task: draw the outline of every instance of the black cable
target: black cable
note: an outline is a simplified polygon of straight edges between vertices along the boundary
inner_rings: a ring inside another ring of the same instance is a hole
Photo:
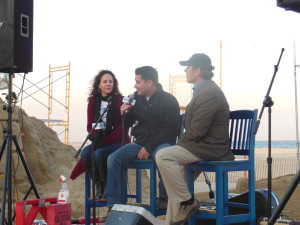
[[[19,113],[20,113],[21,123],[20,132],[18,136],[19,139],[20,135],[22,132],[24,128],[24,123],[22,110],[23,96],[24,91],[23,93],[23,91],[25,79],[25,77],[27,73],[25,73],[23,77],[23,79],[22,86],[21,86],[19,94],[18,93],[17,98],[18,100],[20,95],[21,95],[20,108],[19,106],[20,110]]]
[[[205,181],[208,186],[210,191],[209,190],[209,195],[210,199],[214,199],[215,197],[214,193],[211,187],[211,183],[208,177],[206,172],[203,172],[205,179]]]

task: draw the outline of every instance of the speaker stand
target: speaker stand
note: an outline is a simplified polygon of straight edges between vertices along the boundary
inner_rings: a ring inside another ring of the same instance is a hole
[[[8,97],[7,99],[8,105],[3,107],[3,110],[7,110],[8,114],[7,126],[5,130],[4,128],[4,133],[6,133],[1,149],[0,156],[0,161],[6,146],[6,157],[4,175],[4,179],[2,195],[1,214],[0,221],[0,225],[4,225],[4,223],[8,225],[12,225],[15,216],[12,215],[12,202],[13,204],[12,197],[12,143],[14,143],[15,147],[25,169],[27,175],[29,179],[31,186],[25,196],[23,200],[26,200],[31,191],[33,190],[35,194],[36,198],[40,198],[39,194],[36,187],[32,176],[25,159],[21,150],[18,144],[16,136],[12,134],[12,114],[13,110],[12,103],[12,84],[13,72],[10,71],[9,74]],[[6,208],[7,207],[7,214],[5,214]],[[6,198],[7,200],[7,206],[6,204]],[[5,215],[8,217],[5,219]]]

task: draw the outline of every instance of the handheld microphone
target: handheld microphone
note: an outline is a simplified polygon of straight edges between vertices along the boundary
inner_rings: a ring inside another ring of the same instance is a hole
[[[124,97],[122,101],[124,103],[130,103],[131,107],[132,106],[135,104],[136,100],[134,99],[134,95],[133,94],[129,94],[128,97]],[[129,109],[125,111],[125,113],[126,115],[129,111]]]

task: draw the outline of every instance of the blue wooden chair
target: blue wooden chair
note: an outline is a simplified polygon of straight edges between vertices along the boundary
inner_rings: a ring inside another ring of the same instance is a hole
[[[154,216],[163,215],[166,213],[166,209],[157,209],[156,206],[156,165],[153,159],[149,160],[133,160],[128,164],[128,168],[132,168],[136,169],[136,187],[135,194],[129,193],[127,198],[135,198],[137,203],[142,203],[142,169],[150,169],[150,205],[141,205],[145,208],[151,212]],[[91,180],[87,172],[85,174],[85,224],[90,225],[91,211],[93,206],[93,202],[91,190]],[[95,207],[107,207],[107,200],[101,200],[99,201],[95,201]]]
[[[133,160],[128,164],[128,168],[136,169],[136,189],[134,194],[130,193],[127,196],[132,199],[132,198],[136,199],[136,203],[151,212],[154,216],[165,215],[166,213],[166,209],[158,209],[156,206],[156,171],[157,173],[155,161],[151,159],[152,160]],[[85,174],[85,224],[90,225],[91,211],[93,204],[93,200],[91,194],[91,181],[89,176],[87,172]],[[142,169],[149,169],[150,173],[150,205],[141,204],[142,202]],[[99,201],[95,201],[95,207],[107,207],[107,200],[101,200]],[[134,202],[130,204],[135,204]]]
[[[85,172],[85,223],[86,225],[90,225],[91,211],[92,206],[93,208],[93,200],[91,194],[91,180],[87,172]],[[95,201],[95,206],[98,207],[106,207],[107,205],[107,201],[105,200],[101,200],[99,201]]]
[[[149,169],[150,173],[150,180],[149,178],[150,186],[150,203],[149,205],[145,204],[139,204],[146,209],[151,212],[151,214],[155,216],[164,215],[166,214],[166,209],[158,209],[156,205],[156,198],[157,190],[156,192],[157,183],[156,179],[157,173],[157,169],[155,161],[151,159],[148,160],[133,160],[128,164],[128,168],[131,169],[136,169],[136,192],[137,193],[128,195],[128,198],[136,198],[136,203],[142,203],[142,173],[142,169]]]
[[[198,219],[216,219],[216,225],[221,225],[242,222],[249,222],[250,225],[256,225],[255,204],[255,172],[254,159],[255,139],[255,135],[253,132],[255,128],[257,116],[257,110],[238,110],[230,112],[230,122],[229,127],[230,143],[230,147],[235,156],[245,156],[245,159],[237,159],[230,161],[199,161],[188,166],[187,175],[188,187],[192,194],[194,193],[194,183],[193,174],[200,171],[205,172],[214,172],[216,181],[216,211],[213,213],[202,211],[192,214],[189,220],[189,225],[194,225]],[[228,172],[232,171],[247,171],[249,181],[248,183],[249,199],[248,203],[239,203],[229,202],[228,191]],[[233,215],[229,215],[229,209],[230,207],[247,209],[248,213]]]

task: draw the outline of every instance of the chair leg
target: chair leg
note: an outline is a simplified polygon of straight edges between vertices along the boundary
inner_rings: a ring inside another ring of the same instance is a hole
[[[137,203],[141,203],[142,201],[141,192],[142,194],[142,173],[141,169],[136,169],[136,201]]]
[[[223,216],[224,218],[224,197],[223,186],[224,180],[223,175],[221,169],[218,169],[216,172],[216,225],[224,225]]]
[[[224,196],[223,194],[224,208],[224,215],[229,215],[229,208],[227,204],[228,200],[228,172],[224,172],[223,177],[224,175],[223,186],[223,190]]]
[[[156,209],[156,170],[155,168],[151,168],[150,171],[150,211],[154,216],[158,216],[155,214],[157,214]]]
[[[187,168],[187,182],[188,188],[191,194],[194,195],[194,173],[189,165]],[[188,221],[188,225],[195,225],[197,220],[196,221],[196,217],[192,214]]]
[[[86,205],[85,208],[85,225],[90,225],[90,209],[89,205]]]
[[[248,171],[249,175],[249,205],[250,221],[249,225],[255,225],[256,223],[256,219],[255,198],[255,174],[254,169]]]
[[[89,202],[90,192],[90,179],[88,174],[86,172],[85,174],[85,223],[86,225],[90,225],[90,208],[89,204],[88,200]]]
[[[228,185],[228,172],[226,171],[224,172],[223,173],[223,178],[224,176],[223,181],[223,206],[224,212],[223,216],[225,216],[229,215],[228,198],[228,191],[229,193],[228,188],[229,190]]]
[[[194,173],[190,167],[189,165],[187,168],[187,180],[188,188],[191,194],[194,195]]]
[[[196,225],[196,223],[197,221],[195,216],[192,215],[194,214],[192,214],[188,221],[188,225]]]

